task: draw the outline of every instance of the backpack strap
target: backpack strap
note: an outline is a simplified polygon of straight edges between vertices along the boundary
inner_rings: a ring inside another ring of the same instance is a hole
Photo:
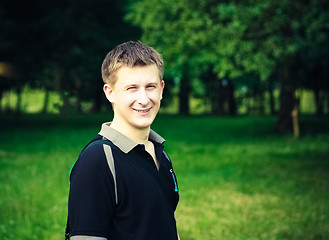
[[[115,200],[116,205],[118,205],[117,182],[116,184],[116,173],[115,169],[114,160],[112,153],[112,146],[114,146],[114,144],[110,141],[103,137],[104,138],[93,141],[90,143],[84,148],[82,152],[88,147],[94,145],[101,144],[103,145],[103,149],[106,157],[109,168],[113,177],[114,182]],[[69,240],[71,236],[70,234],[69,223],[69,216],[67,219],[67,223],[65,233],[65,240]]]
[[[112,147],[115,145],[104,137],[103,138],[93,141],[87,145],[83,151],[87,148],[91,146],[101,144],[103,145],[103,149],[106,157],[109,168],[113,177],[114,183],[115,197],[115,201],[118,206],[117,184],[116,181],[116,173],[114,163],[114,159],[112,153]]]
[[[101,140],[97,140],[104,145],[103,146],[104,151],[107,161],[108,165],[113,177],[114,182],[115,200],[116,205],[118,205],[118,198],[117,189],[116,174],[114,162],[112,151],[112,147],[113,143],[108,140],[103,139]]]

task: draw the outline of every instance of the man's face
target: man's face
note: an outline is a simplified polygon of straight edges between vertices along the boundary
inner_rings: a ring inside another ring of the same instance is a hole
[[[164,86],[164,82],[160,80],[157,66],[154,64],[149,66],[127,67],[121,67],[117,73],[117,80],[114,86],[105,85],[104,90],[109,101],[113,104],[114,116],[114,121],[119,122],[122,127],[141,129],[150,127],[159,110],[161,100]]]

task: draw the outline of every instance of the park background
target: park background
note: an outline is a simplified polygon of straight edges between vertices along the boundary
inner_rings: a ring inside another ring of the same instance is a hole
[[[102,122],[112,120],[111,106],[103,96],[100,66],[107,52],[119,43],[130,40],[140,40],[162,53],[165,61],[165,91],[161,110],[152,127],[166,139],[166,149],[172,159],[179,182],[180,201],[176,214],[181,240],[203,239],[247,240],[258,239],[329,239],[329,233],[329,62],[329,2],[321,0],[243,1],[189,0],[74,0],[30,0],[13,0],[0,3],[0,239],[63,239],[66,221],[70,169],[84,145],[96,135]]]

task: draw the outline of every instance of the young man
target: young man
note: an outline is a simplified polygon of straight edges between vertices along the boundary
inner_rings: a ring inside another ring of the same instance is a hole
[[[178,203],[178,189],[176,179],[171,162],[163,147],[164,139],[153,131],[150,127],[159,110],[164,86],[163,76],[164,66],[162,56],[152,48],[140,42],[131,41],[118,46],[108,53],[102,65],[102,77],[105,84],[103,89],[107,98],[112,105],[114,113],[113,121],[109,123],[104,123],[97,137],[87,145],[80,155],[72,170],[70,177],[70,188],[68,210],[68,224],[69,234],[73,240],[87,239],[104,240],[175,240],[179,239],[177,232],[174,212]]]

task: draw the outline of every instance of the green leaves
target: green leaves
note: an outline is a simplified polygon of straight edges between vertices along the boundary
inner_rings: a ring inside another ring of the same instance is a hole
[[[171,67],[180,67],[182,58],[190,66],[198,66],[207,65],[212,61],[215,66],[216,72],[221,76],[235,76],[242,75],[246,72],[257,72],[261,79],[266,80],[274,70],[278,61],[295,54],[312,41],[322,41],[329,38],[326,32],[329,23],[328,14],[322,7],[320,1],[305,2],[283,0],[279,2],[274,2],[269,0],[259,1],[245,1],[221,2],[210,0],[201,1],[169,0],[156,1],[152,0],[143,0],[132,3],[127,19],[143,29],[143,40],[153,44],[162,50]],[[209,53],[209,60],[203,57]]]

